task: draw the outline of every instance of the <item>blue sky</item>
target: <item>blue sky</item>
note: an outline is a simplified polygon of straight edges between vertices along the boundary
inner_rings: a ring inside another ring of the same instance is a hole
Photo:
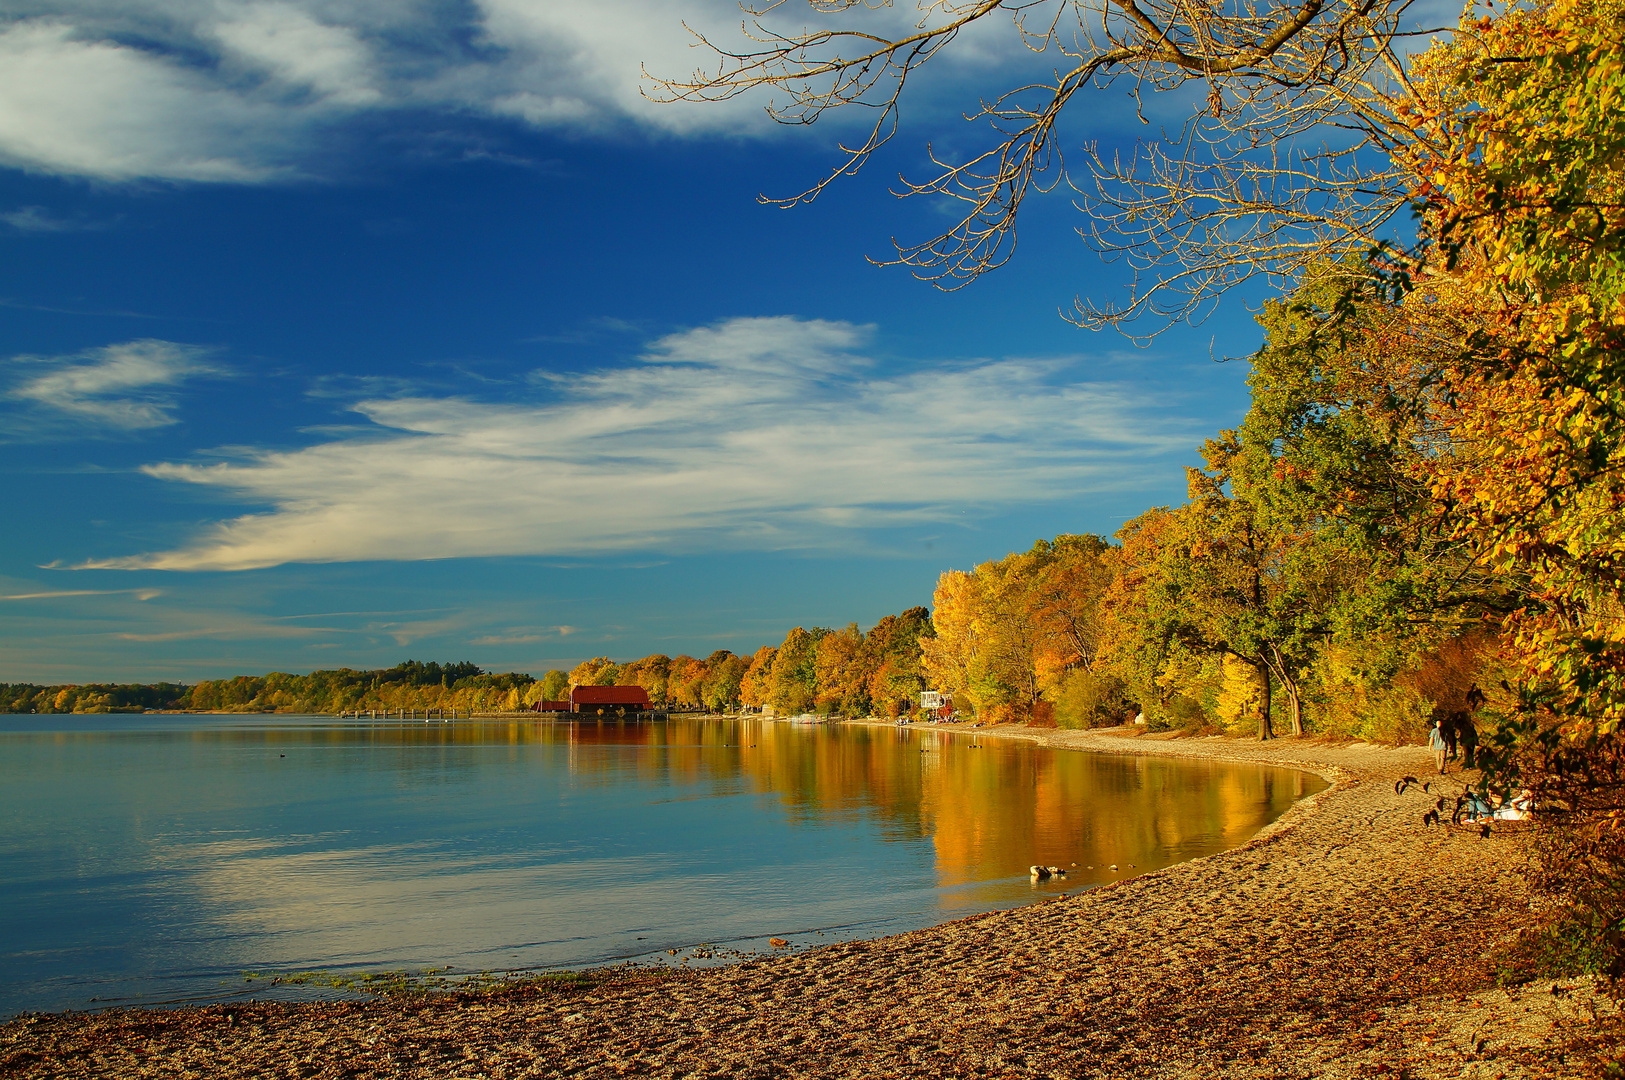
[[[865,260],[944,227],[944,207],[889,194],[897,173],[973,143],[960,112],[1029,64],[1003,28],[971,38],[911,99],[899,138],[861,174],[789,212],[757,202],[816,180],[848,129],[838,116],[807,129],[765,123],[759,98],[704,107],[654,105],[639,94],[640,68],[680,74],[697,63],[680,23],[737,33],[738,8],[721,0],[472,0],[461,2],[6,2],[0,5],[0,455],[10,514],[0,562],[0,681],[195,679],[436,658],[539,673],[589,656],[751,650],[800,625],[863,624],[929,599],[936,577],[1062,532],[1109,532],[1146,507],[1180,501],[1200,441],[1244,412],[1246,364],[1260,334],[1238,294],[1199,327],[1175,327],[1145,350],[1061,320],[1076,293],[1112,298],[1126,279],[1077,239],[1078,213],[1061,193],[1030,203],[1012,263],[954,294]],[[1122,93],[1101,91],[1063,141],[1120,143],[1138,130]]]

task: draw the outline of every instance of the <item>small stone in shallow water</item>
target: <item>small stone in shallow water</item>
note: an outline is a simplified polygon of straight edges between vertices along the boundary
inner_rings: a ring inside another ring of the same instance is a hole
[[[775,938],[770,938],[769,945],[775,948],[784,948],[788,947],[790,943],[785,939],[774,937]]]

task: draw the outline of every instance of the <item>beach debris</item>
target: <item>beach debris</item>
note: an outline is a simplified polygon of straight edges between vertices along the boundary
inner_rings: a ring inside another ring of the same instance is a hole
[[[1043,880],[1049,878],[1051,875],[1049,868],[1032,864],[1029,869],[1031,877],[1035,880]]]
[[[774,937],[769,940],[770,946],[774,948],[787,948],[791,943],[783,938]]]

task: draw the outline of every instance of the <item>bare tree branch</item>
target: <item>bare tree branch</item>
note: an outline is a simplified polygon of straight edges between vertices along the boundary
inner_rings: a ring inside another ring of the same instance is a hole
[[[838,177],[856,172],[896,133],[900,100],[911,76],[969,27],[998,13],[1009,17],[1025,48],[1062,58],[1050,78],[1015,88],[981,104],[967,119],[987,121],[989,145],[958,160],[929,151],[932,172],[895,188],[899,196],[944,196],[964,205],[954,227],[921,244],[899,244],[891,260],[941,288],[956,289],[1008,261],[1015,247],[1017,217],[1027,195],[1068,183],[1087,222],[1078,231],[1095,249],[1132,267],[1132,286],[1119,303],[1078,297],[1068,317],[1086,327],[1119,326],[1146,314],[1162,325],[1201,318],[1219,294],[1259,274],[1285,284],[1310,264],[1373,248],[1408,196],[1388,151],[1417,134],[1409,105],[1415,97],[1396,49],[1407,0],[917,0],[918,20],[908,34],[880,33],[853,27],[780,32],[765,23],[790,0],[746,9],[745,49],[730,50],[695,32],[696,44],[712,53],[716,65],[684,79],[653,79],[656,100],[718,101],[763,88],[775,95],[766,110],[779,123],[812,124],[830,109],[851,105],[876,110],[863,141],[841,146],[841,158],[820,181],[792,197],[762,200],[785,207],[812,200]],[[1207,91],[1174,133],[1141,141],[1131,153],[1105,154],[1096,143],[1085,146],[1078,174],[1068,173],[1057,132],[1083,90],[1104,88],[1126,78],[1143,120],[1145,95],[1176,93],[1195,81]],[[890,6],[876,0],[805,0],[821,16]]]

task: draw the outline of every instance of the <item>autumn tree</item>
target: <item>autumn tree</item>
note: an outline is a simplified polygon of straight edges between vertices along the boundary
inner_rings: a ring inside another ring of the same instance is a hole
[[[714,712],[724,712],[739,700],[743,678],[749,667],[749,663],[728,650],[717,650],[706,659],[706,673],[701,685],[701,696],[705,707]]]
[[[580,662],[569,672],[568,679],[570,686],[589,686],[614,685],[622,668],[608,657],[597,657]]]
[[[816,626],[811,632],[796,626],[788,632],[782,644],[778,647],[773,660],[770,678],[770,702],[777,712],[789,714],[799,714],[809,711],[813,706],[818,692],[817,671],[817,650],[819,639],[828,632]]]
[[[704,707],[704,683],[709,670],[705,661],[686,655],[680,655],[671,659],[669,666],[667,686],[668,700],[677,705],[693,708]]]
[[[982,620],[982,581],[976,574],[949,569],[941,575],[933,595],[932,621],[936,631],[934,638],[921,644],[923,672],[934,688],[958,696],[964,695],[979,708],[978,694],[972,694],[972,684],[979,681],[984,663],[982,653],[986,629]]]
[[[620,675],[620,679],[624,684],[641,686],[648,694],[652,702],[666,702],[669,696],[668,683],[671,659],[663,654],[653,654],[626,664]]]
[[[1496,620],[1523,604],[1519,580],[1477,560],[1478,544],[1457,502],[1435,498],[1437,477],[1461,468],[1466,450],[1459,423],[1462,398],[1450,385],[1464,323],[1458,305],[1441,302],[1440,286],[1395,297],[1370,288],[1351,293],[1342,279],[1311,277],[1292,296],[1267,305],[1262,319],[1269,342],[1254,358],[1253,403],[1239,433],[1243,452],[1236,465],[1237,489],[1253,502],[1267,527],[1300,533],[1298,576],[1318,576],[1330,652],[1321,653],[1323,686],[1352,674],[1377,707],[1404,712],[1402,703],[1380,687],[1416,687],[1415,704],[1439,712],[1462,713],[1472,678],[1447,692],[1431,671],[1450,642],[1483,641],[1487,619]],[[1398,729],[1368,717],[1373,731]],[[1431,722],[1424,717],[1412,733],[1420,736]]]
[[[539,700],[559,701],[566,700],[569,689],[569,678],[566,672],[559,670],[549,670],[539,682]]]
[[[741,680],[740,697],[742,704],[752,707],[759,707],[770,704],[772,697],[772,676],[773,664],[777,649],[773,646],[763,646],[754,653]]]
[[[890,717],[902,715],[917,707],[920,692],[928,688],[924,672],[922,651],[936,636],[930,612],[926,608],[915,606],[895,615],[884,616],[865,636],[860,653],[860,665],[867,679],[864,689],[870,709]]]
[[[1487,564],[1527,579],[1530,600],[1508,624],[1527,666],[1526,691],[1546,714],[1565,717],[1568,733],[1581,739],[1615,730],[1625,712],[1625,613],[1619,598],[1625,572],[1625,375],[1619,363],[1625,343],[1625,5],[1557,0],[1477,20],[1453,44],[1434,49],[1418,63],[1432,100],[1415,122],[1452,151],[1447,155],[1415,147],[1413,164],[1430,247],[1421,265],[1434,275],[1417,284],[1462,313],[1451,387],[1461,403],[1455,434],[1464,446],[1455,468],[1440,471],[1436,494],[1464,508],[1464,533],[1477,539]]]
[[[1552,0],[1467,20],[1454,41],[1431,48],[1415,65],[1423,103],[1411,119],[1422,136],[1406,147],[1424,227],[1404,282],[1459,315],[1448,385],[1458,404],[1458,455],[1435,476],[1435,496],[1460,509],[1462,537],[1473,543],[1483,564],[1522,583],[1525,599],[1505,620],[1510,699],[1498,705],[1503,722],[1486,756],[1486,787],[1529,786],[1539,807],[1537,884],[1564,901],[1577,929],[1616,977],[1625,973],[1625,844],[1618,824],[1625,818],[1625,516],[1625,243],[1625,4]]]
[[[1108,545],[1098,537],[1060,536],[1053,541],[1039,541],[1030,551],[983,563],[970,572],[948,571],[939,579],[933,615],[935,636],[922,642],[924,669],[936,688],[967,697],[979,711],[1001,719],[1028,719],[1046,713],[1068,672],[1093,665],[1099,648],[1095,615],[1109,576],[1104,557]]]
[[[864,636],[855,622],[846,627],[826,633],[817,641],[814,665],[817,688],[814,704],[821,709],[835,710],[854,715],[866,715],[869,711],[868,678],[870,672],[865,669],[863,650]]]

